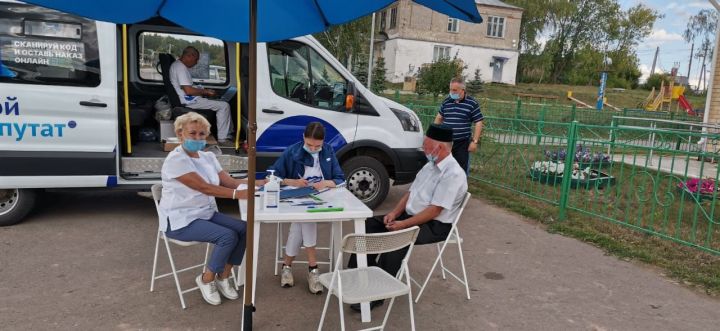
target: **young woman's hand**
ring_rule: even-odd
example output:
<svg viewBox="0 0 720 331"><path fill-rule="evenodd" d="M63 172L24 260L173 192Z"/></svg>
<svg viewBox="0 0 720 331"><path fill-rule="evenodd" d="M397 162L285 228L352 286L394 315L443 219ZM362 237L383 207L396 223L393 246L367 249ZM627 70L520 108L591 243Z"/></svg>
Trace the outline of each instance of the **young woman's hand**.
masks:
<svg viewBox="0 0 720 331"><path fill-rule="evenodd" d="M335 187L335 185L334 181L330 180L325 180L315 183L312 184L313 188L314 188L317 190L321 190L325 188L334 187Z"/></svg>
<svg viewBox="0 0 720 331"><path fill-rule="evenodd" d="M305 179L285 179L284 182L284 184L291 186L298 187L304 187L308 186L308 181Z"/></svg>

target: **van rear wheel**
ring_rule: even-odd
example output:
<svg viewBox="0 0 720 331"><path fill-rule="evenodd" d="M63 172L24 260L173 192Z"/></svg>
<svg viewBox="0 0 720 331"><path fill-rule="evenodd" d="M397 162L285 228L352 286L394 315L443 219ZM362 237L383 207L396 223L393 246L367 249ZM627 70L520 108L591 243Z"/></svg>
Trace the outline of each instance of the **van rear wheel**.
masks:
<svg viewBox="0 0 720 331"><path fill-rule="evenodd" d="M367 156L357 156L350 159L342 165L346 178L346 184L349 191L351 192L370 208L372 209L378 206L386 197L388 193L390 184L388 172L382 163L374 158Z"/></svg>
<svg viewBox="0 0 720 331"><path fill-rule="evenodd" d="M35 203L36 195L36 191L29 189L0 189L0 226L8 226L16 224L23 220L25 216L29 213Z"/></svg>

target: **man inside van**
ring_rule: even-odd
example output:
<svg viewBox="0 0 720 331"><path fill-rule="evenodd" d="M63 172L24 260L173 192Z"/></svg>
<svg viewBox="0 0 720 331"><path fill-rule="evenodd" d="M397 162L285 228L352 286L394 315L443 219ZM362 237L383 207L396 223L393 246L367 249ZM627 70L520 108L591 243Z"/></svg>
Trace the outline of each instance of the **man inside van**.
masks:
<svg viewBox="0 0 720 331"><path fill-rule="evenodd" d="M198 62L200 55L198 51L195 47L189 46L184 49L180 58L171 65L169 74L171 82L183 106L193 109L209 109L216 112L218 139L218 143L222 146L233 146L232 137L230 133L232 123L230 106L227 102L218 100L209 100L204 96L215 97L215 91L194 86L189 68L194 67Z"/></svg>
<svg viewBox="0 0 720 331"><path fill-rule="evenodd" d="M442 103L433 123L443 123L453 128L453 144L452 155L466 172L469 173L469 163L470 153L474 153L477 149L479 140L481 136L482 124L483 116L480 110L479 103L472 97L466 94L465 85L463 78L454 78L450 81L449 90L449 95ZM475 125L473 133L471 131L471 125Z"/></svg>
<svg viewBox="0 0 720 331"><path fill-rule="evenodd" d="M459 212L467 191L467 180L464 171L452 155L453 129L443 124L431 124L426 133L423 143L423 149L429 162L420 170L408 191L402 197L393 209L387 215L368 218L365 223L366 233L376 233L396 231L418 225L420 229L415 244L419 245L440 242L446 239L450 232L453 223ZM383 254L377 260L375 255L367 255L368 265L372 266L376 265L392 275L396 275L400 268L408 247L403 249ZM352 254L347 267L356 268L356 256ZM381 305L384 301L380 300L371 302L371 309ZM349 306L356 311L360 311L360 304L356 304Z"/></svg>

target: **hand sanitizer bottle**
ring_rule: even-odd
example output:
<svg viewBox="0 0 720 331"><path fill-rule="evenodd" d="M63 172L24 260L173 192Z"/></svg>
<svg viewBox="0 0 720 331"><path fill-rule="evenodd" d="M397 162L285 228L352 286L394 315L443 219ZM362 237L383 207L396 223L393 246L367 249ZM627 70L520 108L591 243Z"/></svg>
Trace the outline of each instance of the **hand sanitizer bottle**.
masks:
<svg viewBox="0 0 720 331"><path fill-rule="evenodd" d="M271 173L268 176L268 181L265 185L264 202L264 210L278 210L278 208L280 197L280 186L278 181L274 174L274 170L267 170Z"/></svg>

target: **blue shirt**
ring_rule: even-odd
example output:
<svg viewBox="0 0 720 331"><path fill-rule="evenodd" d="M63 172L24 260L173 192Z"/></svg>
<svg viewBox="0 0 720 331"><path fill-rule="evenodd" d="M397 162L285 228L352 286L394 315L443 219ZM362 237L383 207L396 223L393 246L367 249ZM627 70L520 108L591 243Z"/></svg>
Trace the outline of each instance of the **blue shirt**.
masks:
<svg viewBox="0 0 720 331"><path fill-rule="evenodd" d="M456 101L449 97L446 98L442 103L440 107L439 113L443 118L443 124L450 126L453 130L453 141L461 140L470 138L471 134L471 125L483 120L484 118L480 110L479 104L473 97L465 95L465 98Z"/></svg>

